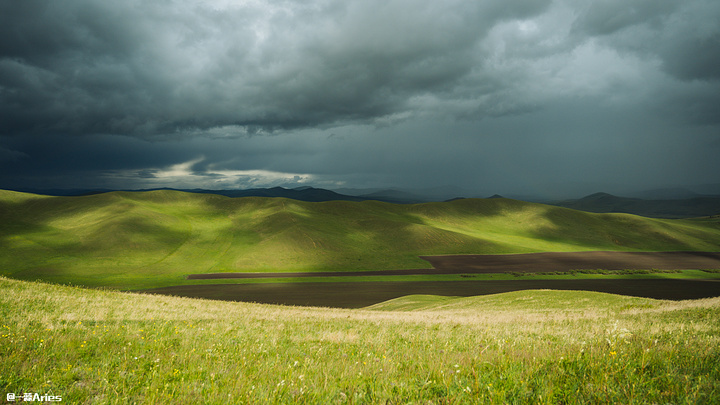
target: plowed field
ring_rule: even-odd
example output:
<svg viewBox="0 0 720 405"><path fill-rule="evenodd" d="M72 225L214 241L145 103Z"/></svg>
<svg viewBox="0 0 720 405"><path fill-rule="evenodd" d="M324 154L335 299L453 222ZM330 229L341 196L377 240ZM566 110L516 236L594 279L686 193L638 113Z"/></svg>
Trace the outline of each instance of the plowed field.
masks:
<svg viewBox="0 0 720 405"><path fill-rule="evenodd" d="M552 272L589 269L619 270L630 269L659 269L664 270L687 269L720 269L720 253L714 252L622 252L593 251L589 252L551 252L520 254L488 255L466 255L420 256L432 265L433 269L330 272L279 272L257 273L225 273L191 274L188 279L260 278L354 276L393 275L506 273L517 272Z"/></svg>

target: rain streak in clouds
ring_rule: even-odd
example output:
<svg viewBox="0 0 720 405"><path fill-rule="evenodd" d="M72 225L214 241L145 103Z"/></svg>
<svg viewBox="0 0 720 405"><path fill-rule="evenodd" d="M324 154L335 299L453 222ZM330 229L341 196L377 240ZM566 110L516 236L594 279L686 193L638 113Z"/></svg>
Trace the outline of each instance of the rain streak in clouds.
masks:
<svg viewBox="0 0 720 405"><path fill-rule="evenodd" d="M402 186L419 187L452 184L482 193L570 193L720 183L720 22L720 3L711 0L533 1L160 1L0 1L0 187L188 187L223 188L302 184L330 187Z"/></svg>

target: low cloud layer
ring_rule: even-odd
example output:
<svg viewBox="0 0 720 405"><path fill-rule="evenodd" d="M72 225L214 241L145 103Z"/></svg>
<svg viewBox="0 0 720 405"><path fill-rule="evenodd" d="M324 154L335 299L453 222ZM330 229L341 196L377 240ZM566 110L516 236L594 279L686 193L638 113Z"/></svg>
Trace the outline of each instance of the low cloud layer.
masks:
<svg viewBox="0 0 720 405"><path fill-rule="evenodd" d="M227 186L245 173L255 173L254 185L277 182L276 172L323 184L456 184L479 188L525 189L529 185L548 186L571 167L578 167L571 181L634 187L668 184L719 183L720 164L710 156L720 153L720 3L712 0L547 1L329 1L156 1L26 0L0 2L0 187L30 182L143 185L174 166L199 159L188 182ZM500 163L517 168L536 162L529 180L518 169L494 170ZM677 162L676 151L689 155L687 167ZM180 178L166 178L167 186L180 186ZM533 151L521 152L531 143Z"/></svg>

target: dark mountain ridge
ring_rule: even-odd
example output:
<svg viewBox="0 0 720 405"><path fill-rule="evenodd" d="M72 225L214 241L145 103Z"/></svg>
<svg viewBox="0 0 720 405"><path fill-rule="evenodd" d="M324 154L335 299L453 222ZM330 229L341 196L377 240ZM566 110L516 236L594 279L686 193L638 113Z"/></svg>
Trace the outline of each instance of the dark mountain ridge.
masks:
<svg viewBox="0 0 720 405"><path fill-rule="evenodd" d="M161 190L172 190L203 194L216 194L234 198L241 197L280 197L309 202L340 201L378 201L399 204L411 204L436 201L447 201L462 197L435 199L431 199L403 191L387 189L361 195L348 195L325 189L306 186L292 188L277 187L236 190L186 189L160 188L136 190L88 189L16 189L16 191L55 196L78 196L98 194L114 191L130 191L135 192ZM544 203L557 206L595 213L624 213L657 218L684 218L720 215L720 195L700 195L691 198L651 199L624 197L602 192L598 192L581 198ZM503 198L496 194L488 198Z"/></svg>
<svg viewBox="0 0 720 405"><path fill-rule="evenodd" d="M558 206L589 212L600 213L625 213L658 218L684 218L710 216L720 214L720 196L703 196L681 199L660 199L656 200L622 197L600 192L578 199L561 201L551 204Z"/></svg>

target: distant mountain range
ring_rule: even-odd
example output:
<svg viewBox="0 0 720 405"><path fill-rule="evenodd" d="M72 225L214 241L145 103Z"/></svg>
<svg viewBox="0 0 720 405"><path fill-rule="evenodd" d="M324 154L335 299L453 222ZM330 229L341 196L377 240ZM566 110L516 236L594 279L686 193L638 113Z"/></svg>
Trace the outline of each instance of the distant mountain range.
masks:
<svg viewBox="0 0 720 405"><path fill-rule="evenodd" d="M720 195L702 195L682 189L662 189L637 194L656 198L637 198L623 197L601 192L589 195L583 198L549 202L542 201L546 204L595 213L626 213L655 218L684 218L720 215ZM294 188L279 187L238 190L178 189L164 188L120 191L141 191L172 190L203 194L215 194L230 197L280 197L309 202L338 201L378 201L399 204L412 204L429 202L450 201L463 198L460 194L463 190L451 188L440 188L411 191L395 189L339 189L334 191L325 189L305 186ZM17 191L56 196L75 196L99 194L117 190L103 189L26 189ZM496 194L486 198L504 198Z"/></svg>
<svg viewBox="0 0 720 405"><path fill-rule="evenodd" d="M600 213L628 213L647 217L664 218L684 218L720 215L720 196L698 196L689 198L673 199L647 199L620 197L605 193L596 193L579 199L561 201L551 204L558 206L589 212Z"/></svg>
<svg viewBox="0 0 720 405"><path fill-rule="evenodd" d="M370 200L401 204L410 204L439 201L444 201L459 197L463 190L458 189L438 188L421 190L417 193L409 191L394 189L347 189L331 190L306 186L293 188L275 187L238 190L186 189L160 188L132 190L94 189L14 189L14 191L55 196L78 196L98 194L115 191L144 191L171 190L205 194L215 194L230 197L281 197L310 202L335 201L365 201Z"/></svg>
<svg viewBox="0 0 720 405"><path fill-rule="evenodd" d="M289 189L281 187L275 187L271 188L262 188L242 190L207 190L203 189L179 190L184 191L205 194L216 194L234 198L239 197L280 197L309 202L338 201L363 201L368 199L358 197L340 194L333 191L319 188L307 187L301 187Z"/></svg>
<svg viewBox="0 0 720 405"><path fill-rule="evenodd" d="M448 186L446 187L438 187L418 189L400 189L394 188L390 189L372 188L347 188L335 189L334 191L341 194L359 197L364 199L377 200L396 203L416 203L445 201L457 198L468 197L475 197L475 195L468 195L468 191L457 187Z"/></svg>
<svg viewBox="0 0 720 405"><path fill-rule="evenodd" d="M100 194L115 191L126 191L139 192L165 190L180 191L201 194L212 194L221 195L233 198L240 197L280 197L309 202L338 201L362 201L371 200L395 203L415 203L429 201L419 198L412 198L401 194L393 195L390 190L373 193L363 196L348 195L325 189L304 186L295 188L274 187L270 188L259 188L239 190L184 189L161 188L130 190L96 189L15 189L14 191L53 196L82 196Z"/></svg>

